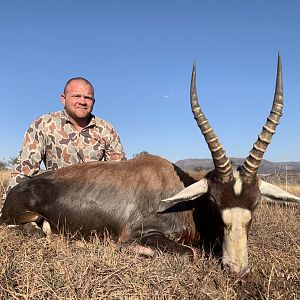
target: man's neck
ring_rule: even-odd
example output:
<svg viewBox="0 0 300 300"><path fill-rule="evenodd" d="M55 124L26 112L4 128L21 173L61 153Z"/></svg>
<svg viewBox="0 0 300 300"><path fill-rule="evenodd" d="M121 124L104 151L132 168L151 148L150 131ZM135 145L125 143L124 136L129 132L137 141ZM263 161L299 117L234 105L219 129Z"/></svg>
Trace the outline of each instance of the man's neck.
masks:
<svg viewBox="0 0 300 300"><path fill-rule="evenodd" d="M70 122L71 120L72 125L77 131L81 132L83 128L85 128L88 124L88 120L86 119L81 119L77 120L73 118L70 118Z"/></svg>
<svg viewBox="0 0 300 300"><path fill-rule="evenodd" d="M76 131L81 132L83 128L85 128L89 123L91 116L87 117L89 118L83 119L76 119L71 116L66 112L67 113L67 117L70 122L72 126Z"/></svg>

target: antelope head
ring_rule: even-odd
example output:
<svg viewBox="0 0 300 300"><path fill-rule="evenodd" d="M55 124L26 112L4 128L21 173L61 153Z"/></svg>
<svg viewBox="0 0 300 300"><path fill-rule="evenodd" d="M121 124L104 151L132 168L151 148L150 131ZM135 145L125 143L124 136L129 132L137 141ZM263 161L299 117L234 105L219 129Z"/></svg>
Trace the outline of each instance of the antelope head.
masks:
<svg viewBox="0 0 300 300"><path fill-rule="evenodd" d="M300 203L300 198L293 195L279 188L260 179L257 175L258 168L279 122L282 113L283 105L283 92L282 71L280 55L278 55L277 73L275 93L274 99L271 111L263 128L248 156L245 160L244 165L237 168L233 167L217 137L205 116L199 104L196 89L196 71L194 63L192 74L190 94L191 106L194 117L201 131L210 150L215 169L209 173L201 180L191 185L172 197L162 200L168 202L176 202L194 200L201 201L203 195L207 195L211 201L215 203L222 219L224 229L222 243L222 264L235 273L242 275L249 273L248 260L247 240L253 212L262 197L270 201L280 201L281 203L296 202Z"/></svg>

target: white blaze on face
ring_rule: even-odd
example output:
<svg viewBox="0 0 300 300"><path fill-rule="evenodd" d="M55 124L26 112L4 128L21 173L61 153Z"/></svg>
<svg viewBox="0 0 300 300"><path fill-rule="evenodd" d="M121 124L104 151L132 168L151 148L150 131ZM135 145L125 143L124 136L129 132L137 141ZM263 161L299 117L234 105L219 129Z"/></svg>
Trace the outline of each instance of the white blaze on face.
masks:
<svg viewBox="0 0 300 300"><path fill-rule="evenodd" d="M240 195L243 187L243 183L239 172L235 170L233 173L234 179L235 179L233 187L235 195L238 196Z"/></svg>
<svg viewBox="0 0 300 300"><path fill-rule="evenodd" d="M223 265L229 266L232 271L236 273L242 273L249 272L248 263L247 238L247 225L251 219L251 213L248 209L238 208L230 208L222 211L222 218L225 225L224 232L224 236L222 248L223 250L222 261Z"/></svg>

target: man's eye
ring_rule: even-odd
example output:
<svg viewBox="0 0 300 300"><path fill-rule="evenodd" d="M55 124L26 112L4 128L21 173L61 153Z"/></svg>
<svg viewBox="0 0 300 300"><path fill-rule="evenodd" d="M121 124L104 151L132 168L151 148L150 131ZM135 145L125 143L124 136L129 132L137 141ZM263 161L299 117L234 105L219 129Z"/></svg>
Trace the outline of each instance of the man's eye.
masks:
<svg viewBox="0 0 300 300"><path fill-rule="evenodd" d="M90 100L90 101L94 100L93 97L87 96L83 98L87 99L85 100Z"/></svg>
<svg viewBox="0 0 300 300"><path fill-rule="evenodd" d="M81 97L81 95L72 95L72 98L76 98L76 99Z"/></svg>

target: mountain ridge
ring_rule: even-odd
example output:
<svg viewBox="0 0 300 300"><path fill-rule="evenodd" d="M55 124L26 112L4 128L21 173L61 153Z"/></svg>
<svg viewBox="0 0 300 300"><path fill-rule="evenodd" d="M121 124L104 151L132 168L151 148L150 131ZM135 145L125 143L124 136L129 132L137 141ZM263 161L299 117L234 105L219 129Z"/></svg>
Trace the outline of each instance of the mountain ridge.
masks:
<svg viewBox="0 0 300 300"><path fill-rule="evenodd" d="M300 172L300 161L294 162L273 162L268 160L262 159L260 166L258 170L258 174L271 174L277 172L281 172L285 171L292 172ZM187 159L178 160L175 164L179 167L185 171L198 170L204 170L206 171L214 169L214 167L212 159L189 158ZM245 159L236 157L229 157L233 164L238 165L243 165Z"/></svg>

